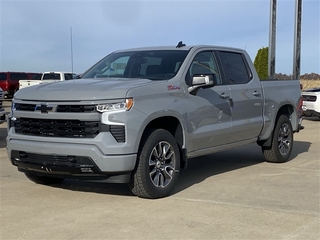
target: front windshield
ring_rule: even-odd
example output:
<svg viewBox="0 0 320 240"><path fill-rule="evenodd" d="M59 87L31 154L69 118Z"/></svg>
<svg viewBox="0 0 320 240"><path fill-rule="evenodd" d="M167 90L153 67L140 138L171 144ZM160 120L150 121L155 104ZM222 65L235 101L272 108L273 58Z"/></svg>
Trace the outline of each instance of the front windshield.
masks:
<svg viewBox="0 0 320 240"><path fill-rule="evenodd" d="M152 80L168 80L175 76L189 51L177 50L153 50L151 51L134 51L113 53L104 58L85 73L81 78L144 78Z"/></svg>

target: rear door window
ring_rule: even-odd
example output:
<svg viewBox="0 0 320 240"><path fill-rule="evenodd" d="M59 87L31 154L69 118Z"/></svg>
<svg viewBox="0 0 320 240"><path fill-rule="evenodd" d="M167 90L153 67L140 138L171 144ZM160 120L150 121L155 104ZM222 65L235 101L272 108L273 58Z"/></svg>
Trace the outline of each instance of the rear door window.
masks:
<svg viewBox="0 0 320 240"><path fill-rule="evenodd" d="M218 53L222 64L227 82L227 83L232 84L239 84L246 83L250 81L252 77L252 75L245 60L243 55L240 53L231 52L219 51Z"/></svg>

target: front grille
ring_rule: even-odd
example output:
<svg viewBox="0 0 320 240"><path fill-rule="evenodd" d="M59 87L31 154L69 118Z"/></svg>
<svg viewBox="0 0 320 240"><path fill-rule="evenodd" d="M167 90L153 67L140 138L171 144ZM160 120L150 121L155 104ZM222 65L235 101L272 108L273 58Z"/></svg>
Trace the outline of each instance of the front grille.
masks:
<svg viewBox="0 0 320 240"><path fill-rule="evenodd" d="M36 105L34 104L19 104L17 103L14 105L16 110L23 111L35 111Z"/></svg>
<svg viewBox="0 0 320 240"><path fill-rule="evenodd" d="M27 135L41 136L52 137L80 138L94 138L99 134L100 130L100 123L93 121L68 120L58 120L44 119L22 118L18 118L14 121L14 125L16 133Z"/></svg>
<svg viewBox="0 0 320 240"><path fill-rule="evenodd" d="M60 176L66 176L68 177L73 175L76 176L92 176L105 176L95 164L91 158L86 156L58 155L50 155L30 153L26 152L13 150L11 153L11 158L12 164L18 167L20 171L34 171L39 172L42 174L47 174L52 175L56 174Z"/></svg>
<svg viewBox="0 0 320 240"><path fill-rule="evenodd" d="M68 156L50 155L46 155L30 153L23 152L19 152L19 159L24 162L28 162L40 164L43 164L43 162L57 162L66 163L70 162L71 163L75 162L75 156Z"/></svg>
<svg viewBox="0 0 320 240"><path fill-rule="evenodd" d="M125 126L119 125L110 125L109 128L110 133L111 133L118 143L119 142L125 142Z"/></svg>
<svg viewBox="0 0 320 240"><path fill-rule="evenodd" d="M57 112L70 112L83 113L87 113L94 112L95 110L95 106L93 105L58 105L57 110Z"/></svg>
<svg viewBox="0 0 320 240"><path fill-rule="evenodd" d="M303 97L303 101L307 101L314 102L318 99L317 98L316 96L305 95L301 96Z"/></svg>
<svg viewBox="0 0 320 240"><path fill-rule="evenodd" d="M57 105L56 112L62 112L81 113L90 113L95 112L95 105ZM16 103L15 105L15 109L19 111L34 111L38 108L35 107L38 105L34 104L26 104Z"/></svg>

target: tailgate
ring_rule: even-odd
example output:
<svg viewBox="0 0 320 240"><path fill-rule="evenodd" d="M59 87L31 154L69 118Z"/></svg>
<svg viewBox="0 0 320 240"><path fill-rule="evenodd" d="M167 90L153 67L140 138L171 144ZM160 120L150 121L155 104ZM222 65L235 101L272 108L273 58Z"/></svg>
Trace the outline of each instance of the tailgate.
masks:
<svg viewBox="0 0 320 240"><path fill-rule="evenodd" d="M55 80L51 79L53 80L20 80L19 83L19 89L36 85L41 84L49 83L59 81L61 80Z"/></svg>

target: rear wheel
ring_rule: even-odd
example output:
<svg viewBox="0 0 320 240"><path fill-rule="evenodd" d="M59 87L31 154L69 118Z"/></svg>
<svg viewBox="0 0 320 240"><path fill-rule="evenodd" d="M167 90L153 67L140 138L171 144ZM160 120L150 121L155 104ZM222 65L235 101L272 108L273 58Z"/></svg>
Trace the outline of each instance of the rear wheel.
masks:
<svg viewBox="0 0 320 240"><path fill-rule="evenodd" d="M281 115L278 119L278 120L275 127L272 139L272 143L270 147L268 147L262 146L262 150L266 161L276 163L280 163L284 162L288 160L291 154L293 146L293 132L291 123L288 117L284 115Z"/></svg>
<svg viewBox="0 0 320 240"><path fill-rule="evenodd" d="M53 177L41 176L35 174L29 173L25 173L26 177L30 180L38 184L41 184L48 185L62 183L64 180L64 178L57 178Z"/></svg>
<svg viewBox="0 0 320 240"><path fill-rule="evenodd" d="M159 198L167 196L171 191L176 183L178 178L180 167L180 155L178 146L173 136L167 131L163 129L152 129L145 134L142 140L137 159L137 165L133 173L129 186L132 192L139 197L148 198Z"/></svg>

